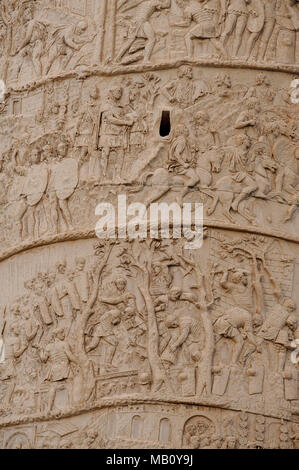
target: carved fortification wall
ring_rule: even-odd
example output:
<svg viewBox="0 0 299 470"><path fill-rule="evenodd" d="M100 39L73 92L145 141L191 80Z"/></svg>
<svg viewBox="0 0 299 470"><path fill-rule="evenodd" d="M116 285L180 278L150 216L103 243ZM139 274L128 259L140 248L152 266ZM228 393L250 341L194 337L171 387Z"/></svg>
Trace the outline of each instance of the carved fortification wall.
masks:
<svg viewBox="0 0 299 470"><path fill-rule="evenodd" d="M0 108L0 448L299 448L298 361L291 344L298 336L299 283L299 215L298 211L299 109L299 1L290 0L0 0L0 77L7 87ZM184 239L102 240L95 237L95 209L99 202L116 203L119 194L126 194L129 202L199 202L204 204L204 247L187 251Z"/></svg>

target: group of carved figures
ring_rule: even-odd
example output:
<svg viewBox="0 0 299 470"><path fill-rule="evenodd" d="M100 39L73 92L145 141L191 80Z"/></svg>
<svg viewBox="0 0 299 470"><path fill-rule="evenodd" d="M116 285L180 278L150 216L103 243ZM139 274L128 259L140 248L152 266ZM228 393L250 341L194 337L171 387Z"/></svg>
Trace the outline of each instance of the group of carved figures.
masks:
<svg viewBox="0 0 299 470"><path fill-rule="evenodd" d="M64 19L66 23L55 26L48 21L46 17L41 19L36 3L31 1L17 2L13 0L6 0L1 3L0 14L0 48L2 59L2 77L9 76L11 80L18 80L21 72L25 74L30 70L29 77L35 76L35 80L53 72L53 66L57 73L64 71L68 68L74 68L78 65L87 65L88 52L87 48L95 37L95 26L91 19L75 20L72 16L71 20Z"/></svg>
<svg viewBox="0 0 299 470"><path fill-rule="evenodd" d="M162 60L167 59L172 48L171 37L182 36L185 49L190 58L195 57L195 44L200 44L200 54L213 56L215 52L224 59L231 57L239 57L290 63L295 63L296 43L296 36L299 26L299 0L145 0L128 0L119 4L117 17L112 20L122 30L117 36L118 48L113 52L114 58L110 56L105 60L119 64L130 64L140 60L149 62L156 51L163 51ZM2 0L0 12L0 54L3 77L7 75L18 81L21 72L26 77L26 69L30 68L37 79L50 73L59 73L78 67L87 67L94 64L94 47L98 47L99 41L103 41L101 27L98 36L96 32L99 26L92 18L84 17L79 20L74 16L66 16L59 25L50 23L46 16L46 9L42 14L33 1L16 2L12 0ZM164 31L154 26L162 13L165 17ZM211 49L206 52L206 44L211 44ZM169 44L163 40L168 33ZM16 34L11 34L17 28Z"/></svg>
<svg viewBox="0 0 299 470"><path fill-rule="evenodd" d="M252 86L233 84L230 76L222 73L215 76L212 85L200 77L195 79L193 67L181 66L176 77L164 83L158 75L148 73L136 78L129 78L125 87L117 82L100 96L100 84L92 80L85 88L86 102L81 96L82 106L79 113L80 96L70 101L68 87L62 88L64 98L58 101L53 85L46 85L43 91L43 108L35 115L35 121L22 125L22 115L16 117L16 121L4 116L1 121L2 133L8 143L1 151L0 166L0 192L2 227L9 227L13 221L17 228L14 241L8 235L7 244L27 239L37 239L44 233L54 234L74 228L74 199L83 190L84 196L80 203L81 208L88 199L94 210L94 189L103 183L130 183L130 197L133 202L142 196L147 206L168 197L183 202L197 190L199 200L205 202L206 216L219 217L221 212L228 223L257 223L255 208L258 201L266 210L268 223L273 223L267 204L271 201L275 206L274 222L278 227L294 218L298 204L298 181L299 133L296 120L298 106L290 101L290 90L273 88L266 74L258 73ZM90 225L90 215L86 213L86 218L76 222L78 228Z"/></svg>
<svg viewBox="0 0 299 470"><path fill-rule="evenodd" d="M264 61L271 47L272 51L270 60L291 63L295 63L296 33L299 27L299 9L297 0L192 0L188 1L180 0L147 0L141 3L130 0L121 4L120 11L122 19L120 24L125 25L127 40L117 55L116 60L123 64L130 64L143 58L144 62L149 62L162 33L155 29L155 21L161 12L169 12L169 23L168 28L173 31L173 35L179 35L183 30L185 47L189 58L195 57L195 44L200 43L200 55L212 55L216 52L223 59L239 57ZM208 42L214 48L207 53L205 47ZM128 25L125 18L131 13Z"/></svg>
<svg viewBox="0 0 299 470"><path fill-rule="evenodd" d="M90 403L103 396L137 393L178 393L183 396L234 396L234 387L238 387L238 392L258 400L262 396L271 403L274 394L278 400L287 400L296 404L298 400L297 366L290 359L297 328L296 305L271 272L267 258L269 247L265 240L252 237L242 241L221 243L221 249L231 255L230 266L220 260L210 265L207 274L202 274L198 254L185 251L181 241L160 240L121 242L96 242L95 257L89 260L77 257L73 268L63 260L56 263L55 271L39 272L36 277L25 282L26 293L11 305L3 306L1 330L3 341L2 361L0 367L2 413L22 412L51 411L59 407L59 393L65 393L64 406L74 407L83 402ZM272 290L273 302L269 305L265 299L268 283ZM134 287L130 287L130 280L136 280Z"/></svg>

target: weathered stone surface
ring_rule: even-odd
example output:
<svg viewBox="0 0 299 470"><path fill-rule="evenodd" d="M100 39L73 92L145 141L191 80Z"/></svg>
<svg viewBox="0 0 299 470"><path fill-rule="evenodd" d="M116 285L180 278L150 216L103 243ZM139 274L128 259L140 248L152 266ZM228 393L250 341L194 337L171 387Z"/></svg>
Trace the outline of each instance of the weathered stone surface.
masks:
<svg viewBox="0 0 299 470"><path fill-rule="evenodd" d="M298 337L299 219L298 215L299 103L299 1L291 0L49 0L38 1L2 0L0 4L0 77L7 88L0 107L0 448L299 448L298 360L293 341ZM200 250L185 249L186 238L98 240L95 234L95 209L101 201L117 205L118 195L127 195L128 203L197 202L204 203L204 243Z"/></svg>

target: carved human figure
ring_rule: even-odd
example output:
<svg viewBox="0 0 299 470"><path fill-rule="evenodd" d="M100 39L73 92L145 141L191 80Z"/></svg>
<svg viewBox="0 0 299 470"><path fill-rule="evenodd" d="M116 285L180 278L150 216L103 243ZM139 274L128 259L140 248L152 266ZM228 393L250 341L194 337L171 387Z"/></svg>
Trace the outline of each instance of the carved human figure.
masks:
<svg viewBox="0 0 299 470"><path fill-rule="evenodd" d="M86 345L86 352L90 352L95 350L98 348L99 344L104 342L105 349L103 354L104 358L97 352L93 354L95 361L95 365L101 373L108 373L116 369L112 364L115 353L119 342L115 332L115 327L121 322L121 313L118 309L114 309L108 311L102 315L98 324L93 328L91 340Z"/></svg>
<svg viewBox="0 0 299 470"><path fill-rule="evenodd" d="M251 87L249 89L245 96L245 99L252 98L256 98L259 103L263 103L263 105L272 105L274 97L274 92L269 79L265 74L261 72L256 77L255 84Z"/></svg>
<svg viewBox="0 0 299 470"><path fill-rule="evenodd" d="M299 5L297 0L285 0L283 1L279 1L277 5L276 18L276 23L272 37L276 50L276 61L282 63L295 63L296 33L299 29Z"/></svg>
<svg viewBox="0 0 299 470"><path fill-rule="evenodd" d="M134 26L131 31L128 40L121 49L116 58L116 61L121 61L128 52L130 56L130 50L138 38L144 38L146 42L144 53L144 62L149 62L153 52L154 47L156 43L156 33L150 20L155 12L165 9L170 8L171 4L171 0L144 0L138 7L134 15ZM133 55L133 61L136 60Z"/></svg>
<svg viewBox="0 0 299 470"><path fill-rule="evenodd" d="M76 24L58 28L54 34L50 43L48 46L48 51L47 64L45 68L45 74L49 73L55 61L59 58L61 59L61 65L60 63L61 70L65 70L73 57L75 52L80 50L82 46L92 39L85 36L88 29L88 22L85 20L79 20Z"/></svg>
<svg viewBox="0 0 299 470"><path fill-rule="evenodd" d="M219 316L214 323L214 332L218 334L221 337L231 339L234 343L232 352L231 361L232 364L237 364L246 339L254 348L249 352L251 353L256 350L260 353L260 345L253 332L251 314L245 309L238 307L231 307L224 313Z"/></svg>
<svg viewBox="0 0 299 470"><path fill-rule="evenodd" d="M82 257L76 257L75 261L76 265L76 269L73 275L73 282L76 288L82 303L84 306L88 301L90 293L91 286L90 285L91 282L89 274L85 269L86 265L86 259Z"/></svg>
<svg viewBox="0 0 299 470"><path fill-rule="evenodd" d="M196 144L199 148L200 152L205 153L205 151L210 150L214 146L219 144L219 137L217 132L213 128L211 122L210 117L208 113L204 111L200 111L196 113L194 118L195 136L196 140Z"/></svg>
<svg viewBox="0 0 299 470"><path fill-rule="evenodd" d="M275 27L276 21L276 17L278 2L278 0L263 0L265 17L264 25L260 39L258 54L258 58L261 60L265 60L266 55L268 50L270 41Z"/></svg>
<svg viewBox="0 0 299 470"><path fill-rule="evenodd" d="M258 189L257 185L252 175L253 170L249 155L250 140L246 134L236 134L233 139L235 144L230 154L230 164L229 168L232 174L232 180L239 184L242 183L242 188L238 195L234 195L231 207L234 211L240 211L239 204ZM221 185L222 180L219 180L217 185ZM241 214L245 216L245 213Z"/></svg>
<svg viewBox="0 0 299 470"><path fill-rule="evenodd" d="M136 299L134 294L128 290L126 278L121 275L116 275L113 279L112 283L114 288L114 293L109 297L104 295L100 296L100 301L109 305L117 306L117 309L123 312L127 309L131 309L137 312Z"/></svg>
<svg viewBox="0 0 299 470"><path fill-rule="evenodd" d="M49 364L49 368L45 380L50 381L52 385L49 396L48 408L49 412L53 409L57 390L60 388L60 383L65 381L70 378L71 367L71 363L78 364L78 360L73 353L68 342L63 328L57 328L52 335L52 341L44 348L40 350L40 356L42 361Z"/></svg>
<svg viewBox="0 0 299 470"><path fill-rule="evenodd" d="M174 330L174 333L169 335L169 341L167 345L164 341L164 350L161 351L161 357L164 362L169 365L177 365L178 361L178 354L180 350L182 350L183 356L182 363L187 363L198 362L200 355L200 346L201 334L199 322L190 316L186 315L185 310L175 310L172 314L168 315L165 320L165 324L168 329Z"/></svg>
<svg viewBox="0 0 299 470"><path fill-rule="evenodd" d="M25 170L25 177L24 192L26 204L25 212L22 217L23 235L27 235L33 239L39 237L41 229L40 227L41 223L40 219L41 217L41 201L45 193L48 183L48 170L46 165L42 162L39 148L33 148L30 155L30 167ZM25 217L27 220L27 224L25 224Z"/></svg>
<svg viewBox="0 0 299 470"><path fill-rule="evenodd" d="M42 23L34 18L34 10L32 4L29 4L24 7L23 17L25 36L21 44L16 50L14 54L18 56L18 65L16 73L18 79L22 66L28 56L32 62L36 75L39 78L42 74L42 67L41 58L44 52L44 42L46 31L46 26Z"/></svg>
<svg viewBox="0 0 299 470"><path fill-rule="evenodd" d="M68 326L72 321L73 317L77 318L76 317L78 312L80 312L81 308L80 298L76 289L72 281L68 278L66 270L67 266L66 261L61 261L56 264L56 268L57 270L54 283L51 289L50 299L52 307L57 317L64 317Z"/></svg>
<svg viewBox="0 0 299 470"><path fill-rule="evenodd" d="M123 87L114 87L109 90L107 106L102 115L102 124L100 130L100 135L98 147L102 150L102 169L103 177L106 178L109 162L109 158L111 151L117 152L114 173L114 181L120 181L123 167L124 153L128 146L128 129L132 127L134 123L132 116L127 114L125 108L121 103L121 101L123 94Z"/></svg>
<svg viewBox="0 0 299 470"><path fill-rule="evenodd" d="M21 330L19 322L15 319L11 324L9 328L9 332L6 338L5 345L5 360L0 366L0 381L8 381L8 387L5 395L4 404L3 402L4 409L10 406L12 398L16 385L17 381L21 375L22 363L21 358L28 346L28 343L25 336Z"/></svg>
<svg viewBox="0 0 299 470"><path fill-rule="evenodd" d="M190 144L189 133L188 129L182 124L178 124L175 129L172 141L169 150L169 156L168 160L170 168L177 173L182 174L191 166L193 158L192 149Z"/></svg>
<svg viewBox="0 0 299 470"><path fill-rule="evenodd" d="M75 131L75 147L77 150L79 158L79 164L84 164L89 154L90 162L89 160L88 180L91 180L95 175L95 169L96 163L94 155L93 156L95 145L95 136L97 131L96 126L98 122L99 104L98 106L99 94L98 86L92 86L89 92L89 98L90 98L78 116Z"/></svg>
<svg viewBox="0 0 299 470"><path fill-rule="evenodd" d="M179 302L185 304L190 303L198 307L199 305L197 297L193 294L189 292L185 292L181 289L176 287L172 287L168 293L164 293L155 298L154 303L156 312L162 311L169 310L178 304Z"/></svg>
<svg viewBox="0 0 299 470"><path fill-rule="evenodd" d="M68 230L73 226L71 213L69 207L69 198L73 195L78 183L78 163L75 159L67 157L68 151L68 147L67 143L62 141L57 145L57 162L52 166L50 179L48 193L52 193L51 196L53 207L51 212L54 219L52 222L56 230L56 234L58 232L59 218L60 214Z"/></svg>
<svg viewBox="0 0 299 470"><path fill-rule="evenodd" d="M250 0L249 7L249 14L247 24L247 30L249 34L248 40L246 41L245 52L245 56L248 60L250 56L251 56L257 41L261 34L263 30L265 21L265 3L272 3L263 0L259 1L255 0ZM255 52L255 57L257 56L257 52ZM274 13L275 16L275 10Z"/></svg>
<svg viewBox="0 0 299 470"><path fill-rule="evenodd" d="M297 327L297 319L294 313L296 310L296 304L293 299L287 298L280 303L275 305L266 318L258 334L261 337L268 342L273 342L276 354L278 355L278 359L276 367L276 372L283 372L285 368L287 353L288 349L291 349L291 343L294 338L293 334Z"/></svg>
<svg viewBox="0 0 299 470"><path fill-rule="evenodd" d="M229 39L235 31L235 36L232 49L232 53L235 57L238 55L241 45L244 33L248 19L248 13L247 4L249 4L251 0L229 0L228 2L227 15L224 30L221 37L222 43L225 47L227 44Z"/></svg>
<svg viewBox="0 0 299 470"><path fill-rule="evenodd" d="M237 268L230 268L222 272L222 276L220 280L220 285L222 289L229 293L232 301L234 305L250 311L252 310L252 302L253 300L251 286L249 280L249 272L243 269Z"/></svg>
<svg viewBox="0 0 299 470"><path fill-rule="evenodd" d="M224 7L225 5L224 0L192 0L185 10L185 17L188 17L191 25L192 21L196 24L186 35L185 39L188 57L192 58L194 54L194 39L206 40L210 40L219 55L224 56L226 55L225 51L219 39L220 35L220 27L221 20L224 14Z"/></svg>
<svg viewBox="0 0 299 470"><path fill-rule="evenodd" d="M240 130L240 133L245 131L247 136L253 140L258 140L260 133L260 118L261 108L259 102L254 98L248 98L245 104L245 108L239 115L236 121L235 125L235 129Z"/></svg>
<svg viewBox="0 0 299 470"><path fill-rule="evenodd" d="M204 97L208 92L208 86L203 80L195 81L194 78L193 70L191 66L181 66L178 71L178 76L176 79L172 80L163 87L161 91L171 104L178 105L181 109L187 108L191 106L197 102L199 98Z"/></svg>
<svg viewBox="0 0 299 470"><path fill-rule="evenodd" d="M129 148L130 152L137 152L143 150L145 146L145 137L148 131L147 116L146 109L146 105L145 101L141 97L141 89L139 83L133 83L129 90L129 95L128 99L127 112L128 117L132 114L133 124L129 129Z"/></svg>

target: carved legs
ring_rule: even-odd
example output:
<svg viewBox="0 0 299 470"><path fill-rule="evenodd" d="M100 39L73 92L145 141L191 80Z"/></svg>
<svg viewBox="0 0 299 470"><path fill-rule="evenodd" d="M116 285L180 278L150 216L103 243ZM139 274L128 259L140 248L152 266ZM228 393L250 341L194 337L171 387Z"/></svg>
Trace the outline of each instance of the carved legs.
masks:
<svg viewBox="0 0 299 470"><path fill-rule="evenodd" d="M274 30L275 24L276 23L275 19L270 19L265 23L264 28L264 30L262 34L261 39L259 50L258 58L261 60L264 60L272 34Z"/></svg>
<svg viewBox="0 0 299 470"><path fill-rule="evenodd" d="M72 228L72 220L71 215L68 204L68 200L60 200L59 198L59 205L61 212L62 216L67 227L68 228Z"/></svg>

